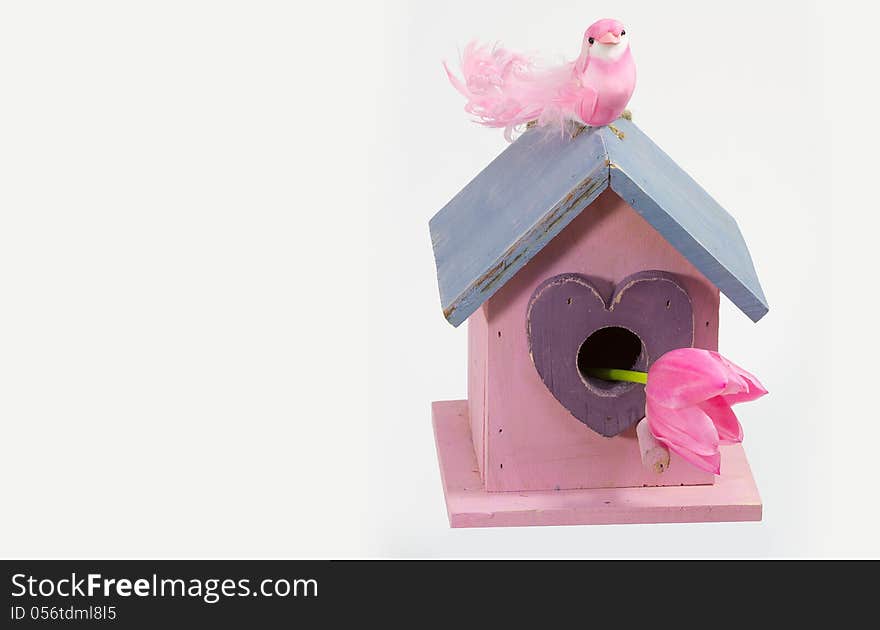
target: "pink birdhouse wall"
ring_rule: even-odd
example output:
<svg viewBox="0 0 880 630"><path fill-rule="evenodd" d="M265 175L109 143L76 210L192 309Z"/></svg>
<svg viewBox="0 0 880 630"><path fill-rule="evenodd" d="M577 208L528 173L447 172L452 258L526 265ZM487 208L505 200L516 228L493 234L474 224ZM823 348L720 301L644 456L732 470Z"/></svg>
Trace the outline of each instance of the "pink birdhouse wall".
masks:
<svg viewBox="0 0 880 630"><path fill-rule="evenodd" d="M693 313L693 346L717 351L718 336L719 291L627 203L611 191L605 192L510 280L468 319L468 403L472 437L480 472L487 491L513 491L677 485L712 484L715 477L673 457L668 470L660 475L642 465L634 425L614 437L604 437L581 422L552 394L539 375L530 353L526 319L530 299L542 281L560 274L577 273L614 285L630 275L647 269L664 271L673 275L690 297Z"/></svg>

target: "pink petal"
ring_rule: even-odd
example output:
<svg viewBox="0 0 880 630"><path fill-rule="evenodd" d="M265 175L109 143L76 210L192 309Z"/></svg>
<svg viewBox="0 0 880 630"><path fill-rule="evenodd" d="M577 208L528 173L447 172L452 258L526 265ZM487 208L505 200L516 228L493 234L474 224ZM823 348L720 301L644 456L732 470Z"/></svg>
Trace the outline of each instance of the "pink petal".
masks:
<svg viewBox="0 0 880 630"><path fill-rule="evenodd" d="M723 396L718 396L700 404L700 408L708 414L714 423L721 444L742 443L743 435L742 427L732 409Z"/></svg>
<svg viewBox="0 0 880 630"><path fill-rule="evenodd" d="M671 409L657 404L649 398L646 407L646 415L652 434L659 440L664 441L668 446L675 445L676 449L683 449L696 455L707 456L712 455L718 451L719 437L712 419L702 410L697 407L691 407L679 409Z"/></svg>
<svg viewBox="0 0 880 630"><path fill-rule="evenodd" d="M769 393L756 377L719 354L714 352L718 357L732 373L736 374L746 385L744 389L734 392L725 392L724 396L727 402L732 405L743 402L749 402Z"/></svg>
<svg viewBox="0 0 880 630"><path fill-rule="evenodd" d="M660 357L649 369L646 388L647 397L668 408L676 409L694 405L723 393L728 389L731 372L719 359L717 354L706 350L693 348L682 348L668 352Z"/></svg>

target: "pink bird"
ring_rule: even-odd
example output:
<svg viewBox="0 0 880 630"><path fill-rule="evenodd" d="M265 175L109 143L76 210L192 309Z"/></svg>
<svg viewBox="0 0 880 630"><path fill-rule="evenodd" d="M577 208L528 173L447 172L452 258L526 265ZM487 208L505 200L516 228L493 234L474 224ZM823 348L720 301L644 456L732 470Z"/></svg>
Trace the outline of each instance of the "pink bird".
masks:
<svg viewBox="0 0 880 630"><path fill-rule="evenodd" d="M530 56L472 42L466 46L461 59L462 79L455 76L444 63L447 74L454 87L468 99L465 110L476 117L478 123L491 127L505 127L505 137L510 140L514 131L523 125L533 121L540 126L557 125L560 129L571 120L590 126L608 125L622 115L635 88L636 70L624 25L616 19L602 19L590 26L584 34L580 56L575 61L552 67L542 67Z"/></svg>
<svg viewBox="0 0 880 630"><path fill-rule="evenodd" d="M668 352L655 361L648 371L646 389L646 418L651 432L660 443L701 469L720 475L720 444L741 443L743 436L742 428L730 405L756 399L768 393L758 379L716 352L694 348L682 348Z"/></svg>

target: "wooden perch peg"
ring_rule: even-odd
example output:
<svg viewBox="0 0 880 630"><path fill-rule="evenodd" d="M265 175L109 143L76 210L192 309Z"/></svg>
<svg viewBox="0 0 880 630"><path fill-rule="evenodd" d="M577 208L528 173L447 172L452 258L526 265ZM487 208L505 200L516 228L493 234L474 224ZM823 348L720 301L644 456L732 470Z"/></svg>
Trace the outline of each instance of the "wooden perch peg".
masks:
<svg viewBox="0 0 880 630"><path fill-rule="evenodd" d="M659 474L668 470L670 463L670 455L668 449L659 442L651 433L648 423L647 418L643 418L636 426L636 431L638 439L640 452L643 465Z"/></svg>

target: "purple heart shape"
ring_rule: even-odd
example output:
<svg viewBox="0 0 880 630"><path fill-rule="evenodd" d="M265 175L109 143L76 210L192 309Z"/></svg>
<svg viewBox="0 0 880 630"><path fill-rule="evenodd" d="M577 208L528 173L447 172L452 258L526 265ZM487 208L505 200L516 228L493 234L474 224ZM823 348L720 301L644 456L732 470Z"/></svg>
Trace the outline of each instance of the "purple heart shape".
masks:
<svg viewBox="0 0 880 630"><path fill-rule="evenodd" d="M646 371L655 360L672 349L692 346L694 333L692 304L687 293L670 273L652 270L639 272L624 279L611 292L598 289L599 282L578 274L562 274L545 280L532 295L527 312L527 330L531 358L540 377L554 397L579 420L601 435L609 437L616 435L638 422L645 414L645 387L640 384L605 381L583 374L587 367L619 368Z"/></svg>

